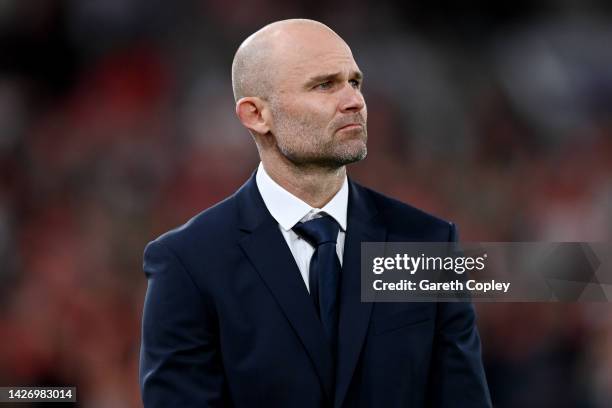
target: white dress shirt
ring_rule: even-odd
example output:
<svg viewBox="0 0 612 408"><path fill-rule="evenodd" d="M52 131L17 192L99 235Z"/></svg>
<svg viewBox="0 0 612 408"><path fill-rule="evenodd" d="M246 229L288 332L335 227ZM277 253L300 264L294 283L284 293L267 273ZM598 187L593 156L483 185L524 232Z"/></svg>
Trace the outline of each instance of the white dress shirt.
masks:
<svg viewBox="0 0 612 408"><path fill-rule="evenodd" d="M321 209L314 208L286 190L277 183L267 174L261 162L256 175L256 184L267 208L273 217L279 223L279 228L292 253L306 286L309 291L309 271L310 261L314 252L314 247L297 235L292 229L298 222L305 222L322 216L326 214L334 218L340 226L336 247L336 251L341 265L343 261L345 234L347 225L348 183L346 176L341 188L331 200Z"/></svg>

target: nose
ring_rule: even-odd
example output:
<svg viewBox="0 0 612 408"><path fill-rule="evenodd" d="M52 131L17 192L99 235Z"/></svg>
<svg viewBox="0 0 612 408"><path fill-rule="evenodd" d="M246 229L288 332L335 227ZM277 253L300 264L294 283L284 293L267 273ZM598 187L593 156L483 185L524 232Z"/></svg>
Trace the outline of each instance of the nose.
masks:
<svg viewBox="0 0 612 408"><path fill-rule="evenodd" d="M363 96L360 90L356 88L348 82L341 93L340 107L339 105L340 111L344 113L357 112L361 111L365 106L365 101Z"/></svg>

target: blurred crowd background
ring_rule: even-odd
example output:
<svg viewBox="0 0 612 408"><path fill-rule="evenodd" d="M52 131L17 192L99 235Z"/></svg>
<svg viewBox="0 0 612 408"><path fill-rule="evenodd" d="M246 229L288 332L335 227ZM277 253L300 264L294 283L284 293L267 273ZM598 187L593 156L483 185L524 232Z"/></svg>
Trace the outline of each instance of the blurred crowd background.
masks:
<svg viewBox="0 0 612 408"><path fill-rule="evenodd" d="M235 118L230 73L233 54L243 38L273 20L304 16L325 22L347 40L365 76L364 89L369 111L369 158L349 169L352 177L373 188L458 223L463 241L610 241L612 237L612 2L587 0L490 2L474 1L468 11L451 7L451 2L411 1L373 1L191 0L176 2L156 0L5 0L0 2L0 385L77 385L80 407L141 407L137 377L142 303L147 283L141 269L144 244L236 190L254 170L259 160L250 136ZM495 407L612 407L612 308L606 303L560 304L477 304L486 370Z"/></svg>

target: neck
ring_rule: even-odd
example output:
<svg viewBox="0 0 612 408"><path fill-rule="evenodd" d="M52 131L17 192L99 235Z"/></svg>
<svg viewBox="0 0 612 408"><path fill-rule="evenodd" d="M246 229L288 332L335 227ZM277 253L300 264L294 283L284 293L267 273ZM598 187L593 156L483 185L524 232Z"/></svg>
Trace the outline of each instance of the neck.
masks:
<svg viewBox="0 0 612 408"><path fill-rule="evenodd" d="M262 162L265 169L269 176L277 183L286 190L311 206L315 208L321 208L327 204L332 199L342 186L346 176L346 167L342 166L338 168L324 168L316 166L297 166L288 161L276 160L266 160L262 156Z"/></svg>

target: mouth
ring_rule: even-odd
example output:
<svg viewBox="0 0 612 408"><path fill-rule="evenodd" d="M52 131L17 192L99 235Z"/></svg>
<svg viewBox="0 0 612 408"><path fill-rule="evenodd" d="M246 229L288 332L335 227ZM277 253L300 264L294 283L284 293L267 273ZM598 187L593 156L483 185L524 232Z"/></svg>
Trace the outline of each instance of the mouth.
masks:
<svg viewBox="0 0 612 408"><path fill-rule="evenodd" d="M362 125L358 123L352 123L345 125L337 129L337 131L344 131L353 130L357 129L362 128Z"/></svg>

